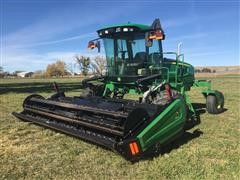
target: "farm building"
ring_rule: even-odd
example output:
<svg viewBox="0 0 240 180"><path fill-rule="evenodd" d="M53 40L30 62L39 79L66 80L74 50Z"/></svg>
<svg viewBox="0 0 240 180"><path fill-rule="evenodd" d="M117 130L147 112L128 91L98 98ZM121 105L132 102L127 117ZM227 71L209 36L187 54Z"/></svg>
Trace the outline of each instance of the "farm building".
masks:
<svg viewBox="0 0 240 180"><path fill-rule="evenodd" d="M35 73L31 72L23 71L16 74L18 75L16 76L24 78L25 77L30 77Z"/></svg>

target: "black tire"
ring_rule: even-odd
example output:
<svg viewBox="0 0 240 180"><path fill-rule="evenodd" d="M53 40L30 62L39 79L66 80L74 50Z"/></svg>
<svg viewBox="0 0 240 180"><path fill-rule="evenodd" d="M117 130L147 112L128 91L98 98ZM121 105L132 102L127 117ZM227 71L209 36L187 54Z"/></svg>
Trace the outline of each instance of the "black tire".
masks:
<svg viewBox="0 0 240 180"><path fill-rule="evenodd" d="M220 93L223 99L223 100L220 104L218 101L217 97L214 95L208 95L206 99L206 108L208 112L208 113L213 114L218 114L222 112L223 112L224 108L224 97L222 93Z"/></svg>

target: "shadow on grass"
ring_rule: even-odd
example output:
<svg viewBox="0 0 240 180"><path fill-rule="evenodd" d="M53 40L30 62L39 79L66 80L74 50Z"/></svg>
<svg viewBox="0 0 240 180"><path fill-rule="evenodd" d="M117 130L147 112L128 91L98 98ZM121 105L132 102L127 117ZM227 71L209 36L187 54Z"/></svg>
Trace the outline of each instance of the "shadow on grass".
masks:
<svg viewBox="0 0 240 180"><path fill-rule="evenodd" d="M177 149L181 146L187 143L196 138L200 137L203 133L201 130L197 129L192 132L187 132L187 131L182 134L182 136L174 140L174 141L170 143L166 146L162 148L161 153L162 154L170 153L173 149Z"/></svg>
<svg viewBox="0 0 240 180"><path fill-rule="evenodd" d="M145 160L152 159L155 157L157 157L160 155L162 155L170 153L172 150L177 149L181 146L188 143L189 142L196 138L200 137L203 133L200 129L197 129L192 132L187 131L190 130L196 126L197 125L201 123L200 115L206 113L206 104L200 103L193 103L193 106L196 112L196 116L191 116L189 113L187 120L184 131L176 136L174 140L167 144L161 147L152 154L150 154L150 156L144 158Z"/></svg>
<svg viewBox="0 0 240 180"><path fill-rule="evenodd" d="M177 138L162 149L161 154L169 153L174 149L176 149L185 144L196 138L200 137L203 133L200 129L197 129L192 132L186 131L193 128L199 124L201 123L201 114L207 113L206 112L206 104L202 103L194 103L192 104L196 112L196 116L192 116L188 117L187 122L185 128L185 130L182 135Z"/></svg>
<svg viewBox="0 0 240 180"><path fill-rule="evenodd" d="M27 83L19 83L5 84L1 84L0 87L0 94L11 93L49 93L54 91L53 84L54 83L46 82L31 82ZM69 82L67 83L58 83L61 90L66 91L70 91L83 88L80 82Z"/></svg>
<svg viewBox="0 0 240 180"><path fill-rule="evenodd" d="M193 106L197 114L200 115L206 112L206 104L204 103L192 103ZM223 113L228 110L227 108L223 108L223 111L219 114Z"/></svg>
<svg viewBox="0 0 240 180"><path fill-rule="evenodd" d="M191 118L188 118L185 128L185 131L174 140L171 142L162 147L160 147L159 151L156 152L148 157L144 158L145 160L147 159L151 159L160 155L162 155L170 153L172 150L177 149L181 146L188 143L189 142L196 138L200 137L203 133L200 129L197 129L192 132L187 131L187 130L191 130L193 128L197 125L201 123L201 117L200 119L201 114L207 113L206 112L206 104L202 103L194 103L192 104L196 112L196 116L191 116ZM224 108L222 113L223 113L228 110L225 108Z"/></svg>

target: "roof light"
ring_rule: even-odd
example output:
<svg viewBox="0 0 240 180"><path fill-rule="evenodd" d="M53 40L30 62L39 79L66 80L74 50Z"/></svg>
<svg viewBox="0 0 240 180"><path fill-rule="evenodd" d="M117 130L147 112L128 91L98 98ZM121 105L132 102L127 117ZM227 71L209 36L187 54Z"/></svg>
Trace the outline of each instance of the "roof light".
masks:
<svg viewBox="0 0 240 180"><path fill-rule="evenodd" d="M129 28L129 32L130 30L131 32L135 30L133 28Z"/></svg>
<svg viewBox="0 0 240 180"><path fill-rule="evenodd" d="M125 32L128 32L128 28L123 28L124 33Z"/></svg>
<svg viewBox="0 0 240 180"><path fill-rule="evenodd" d="M117 29L116 27L116 32L120 32L121 30L121 28L119 26Z"/></svg>
<svg viewBox="0 0 240 180"><path fill-rule="evenodd" d="M106 31L103 33L108 34L109 33L108 30L104 30Z"/></svg>

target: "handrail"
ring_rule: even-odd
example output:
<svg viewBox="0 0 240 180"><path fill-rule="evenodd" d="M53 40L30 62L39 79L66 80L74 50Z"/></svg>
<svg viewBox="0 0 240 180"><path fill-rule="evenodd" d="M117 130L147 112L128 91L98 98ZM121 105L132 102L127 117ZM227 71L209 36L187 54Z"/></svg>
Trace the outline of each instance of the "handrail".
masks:
<svg viewBox="0 0 240 180"><path fill-rule="evenodd" d="M166 69L167 73L167 82L169 82L169 69L166 67L152 67L152 69L161 70L162 69Z"/></svg>
<svg viewBox="0 0 240 180"><path fill-rule="evenodd" d="M179 54L177 57L177 58L180 62L184 62L184 54ZM182 57L182 60L179 59Z"/></svg>
<svg viewBox="0 0 240 180"><path fill-rule="evenodd" d="M176 62L175 77L175 83L177 83L178 79L178 72L179 66L179 62L184 62L184 54L179 54L175 52L156 52L163 55L166 54L175 55ZM151 61L153 61L153 55L155 54L152 54L151 57ZM168 78L169 76L169 69L168 71Z"/></svg>

